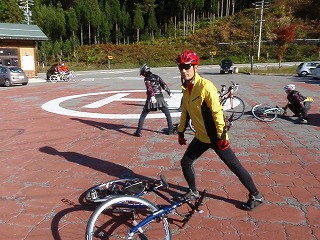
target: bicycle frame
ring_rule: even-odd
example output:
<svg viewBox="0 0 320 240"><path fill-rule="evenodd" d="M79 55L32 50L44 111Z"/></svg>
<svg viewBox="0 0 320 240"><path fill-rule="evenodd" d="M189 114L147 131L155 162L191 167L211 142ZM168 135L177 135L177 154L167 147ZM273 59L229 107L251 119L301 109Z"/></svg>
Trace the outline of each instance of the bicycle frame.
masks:
<svg viewBox="0 0 320 240"><path fill-rule="evenodd" d="M154 220L158 218L160 218L164 215L168 214L178 207L184 204L184 203L188 203L191 204L191 203L185 200L177 202L173 201L163 194L156 189L152 191L160 197L169 203L171 204L166 205L157 205L158 208L159 206L159 210L155 212L148 216L135 226L129 230L129 234L128 235L132 237L133 235L139 231L139 228L141 228L148 224ZM138 206L134 206L133 208L137 207Z"/></svg>
<svg viewBox="0 0 320 240"><path fill-rule="evenodd" d="M145 190L139 194L135 195L111 195L103 200L110 201L115 212L134 212L134 209L144 208L148 206L142 204L138 202L134 203L135 199L140 198L147 192L152 192L167 202L169 204L155 204L158 210L154 211L128 230L128 239L132 239L135 234L141 231L144 227L152 222L165 217L177 208L183 204L187 203L191 209L188 214L184 215L183 224L186 224L195 212L202 212L198 209L202 204L203 200L207 193L207 190L204 190L201 194L200 198L195 201L194 205L191 200L185 199L179 199L175 200L171 199L157 189L163 187L167 189L169 186L164 176L161 175L159 180L150 181L150 185ZM121 198L124 197L124 201L122 203Z"/></svg>
<svg viewBox="0 0 320 240"><path fill-rule="evenodd" d="M273 107L275 108L271 108L264 111L264 113L269 114L267 113L274 112L275 111L280 112L284 109L280 107Z"/></svg>
<svg viewBox="0 0 320 240"><path fill-rule="evenodd" d="M232 99L234 95L233 95L238 89L239 85L232 82L231 81L232 85L230 86L229 87L227 93L226 90L226 85L221 85L221 87L222 87L219 95L220 103L222 104L225 99L230 99L230 104L232 109L233 107L233 103Z"/></svg>

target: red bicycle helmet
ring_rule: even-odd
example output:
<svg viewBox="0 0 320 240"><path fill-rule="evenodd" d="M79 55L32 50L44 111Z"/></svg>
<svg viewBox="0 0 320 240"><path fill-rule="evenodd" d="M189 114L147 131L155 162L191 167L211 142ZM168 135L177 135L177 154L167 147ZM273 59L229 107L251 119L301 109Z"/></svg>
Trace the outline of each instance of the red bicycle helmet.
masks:
<svg viewBox="0 0 320 240"><path fill-rule="evenodd" d="M178 65L183 64L183 65L188 64L195 65L199 65L200 61L200 59L196 53L190 50L185 50L184 52L177 56L179 57L176 58L176 62Z"/></svg>

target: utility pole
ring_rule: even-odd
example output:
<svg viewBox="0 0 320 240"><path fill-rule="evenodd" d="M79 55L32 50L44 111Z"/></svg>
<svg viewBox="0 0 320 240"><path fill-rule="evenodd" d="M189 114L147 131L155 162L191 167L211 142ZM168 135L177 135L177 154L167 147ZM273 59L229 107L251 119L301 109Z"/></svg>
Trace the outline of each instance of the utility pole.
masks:
<svg viewBox="0 0 320 240"><path fill-rule="evenodd" d="M261 5L260 20L259 38L258 43L258 51L257 56L258 62L260 57L261 42L262 28L263 14L264 4L264 0L262 0Z"/></svg>
<svg viewBox="0 0 320 240"><path fill-rule="evenodd" d="M20 0L19 3L19 8L22 9L25 20L24 21L29 25L32 21L31 19L32 13L30 9L30 7L34 5L34 0Z"/></svg>
<svg viewBox="0 0 320 240"><path fill-rule="evenodd" d="M262 35L262 22L264 21L263 18L264 8L266 8L270 6L270 3L268 2L266 2L263 0L260 2L258 2L254 3L255 7L255 9L260 9L260 21L259 19L260 24L258 25L260 25L259 32L258 47L257 58L259 61L260 55L261 43L262 39L261 41Z"/></svg>

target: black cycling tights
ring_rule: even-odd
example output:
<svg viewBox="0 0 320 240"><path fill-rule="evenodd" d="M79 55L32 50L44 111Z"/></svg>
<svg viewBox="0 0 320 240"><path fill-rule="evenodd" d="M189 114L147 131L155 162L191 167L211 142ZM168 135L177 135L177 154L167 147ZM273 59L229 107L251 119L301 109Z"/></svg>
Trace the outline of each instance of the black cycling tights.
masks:
<svg viewBox="0 0 320 240"><path fill-rule="evenodd" d="M212 148L233 173L237 176L242 184L246 187L250 194L258 193L258 191L250 175L246 169L242 165L230 147L225 150L219 150L216 145L204 143L195 138L193 139L187 148L186 152L181 160L181 165L184 176L191 190L195 191L196 187L195 174L193 166L194 161L198 159L204 152L210 148Z"/></svg>

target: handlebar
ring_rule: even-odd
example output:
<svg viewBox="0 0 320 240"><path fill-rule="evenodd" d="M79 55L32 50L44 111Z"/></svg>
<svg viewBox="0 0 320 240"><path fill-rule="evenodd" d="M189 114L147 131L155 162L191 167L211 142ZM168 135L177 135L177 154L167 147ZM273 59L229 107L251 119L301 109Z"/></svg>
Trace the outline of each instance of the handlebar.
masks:
<svg viewBox="0 0 320 240"><path fill-rule="evenodd" d="M233 92L237 92L239 88L239 84L237 83L235 83L231 81L231 84L228 89L228 92L233 91ZM226 89L226 85L220 85L221 87L221 91L219 92L220 94L224 94Z"/></svg>

